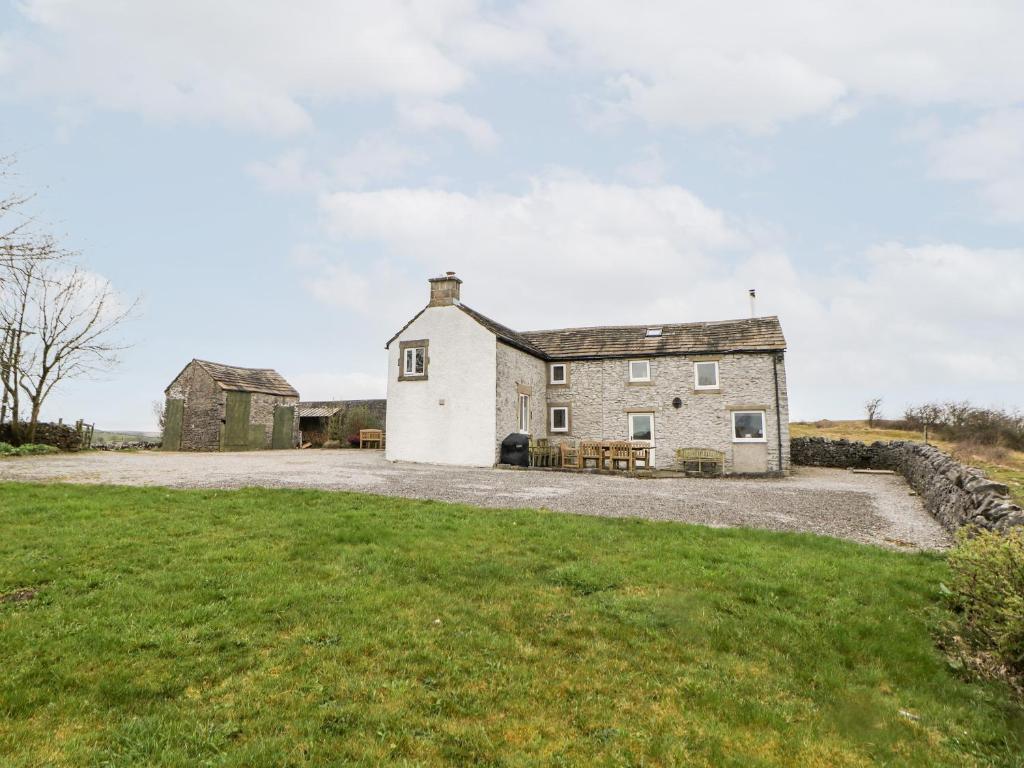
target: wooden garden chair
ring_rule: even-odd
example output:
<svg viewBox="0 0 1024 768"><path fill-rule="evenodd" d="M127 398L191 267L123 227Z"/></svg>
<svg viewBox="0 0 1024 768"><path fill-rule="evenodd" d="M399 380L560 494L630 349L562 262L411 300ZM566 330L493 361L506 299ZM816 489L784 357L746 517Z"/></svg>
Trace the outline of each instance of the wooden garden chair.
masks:
<svg viewBox="0 0 1024 768"><path fill-rule="evenodd" d="M650 469L650 445L647 443L635 443L631 443L633 464L634 470L642 461L644 469Z"/></svg>
<svg viewBox="0 0 1024 768"><path fill-rule="evenodd" d="M614 470L619 469L618 464L625 463L626 471L633 471L635 467L632 446L628 441L614 441L609 443L607 448L609 465L610 469Z"/></svg>
<svg viewBox="0 0 1024 768"><path fill-rule="evenodd" d="M563 442L559 447L561 466L564 468L581 469L583 465L583 459L582 452L579 446L575 444Z"/></svg>
<svg viewBox="0 0 1024 768"><path fill-rule="evenodd" d="M596 441L582 441L579 447L581 468L586 468L588 461L594 461L596 468L601 469L603 466L603 449L600 442Z"/></svg>

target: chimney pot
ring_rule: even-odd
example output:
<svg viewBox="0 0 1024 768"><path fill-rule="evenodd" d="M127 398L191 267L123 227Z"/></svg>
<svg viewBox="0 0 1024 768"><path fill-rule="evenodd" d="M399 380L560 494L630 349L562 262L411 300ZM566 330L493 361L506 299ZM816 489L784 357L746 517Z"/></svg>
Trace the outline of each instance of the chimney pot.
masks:
<svg viewBox="0 0 1024 768"><path fill-rule="evenodd" d="M460 302L460 287L461 281L453 271L449 271L443 276L430 279L430 301L429 306L451 306Z"/></svg>

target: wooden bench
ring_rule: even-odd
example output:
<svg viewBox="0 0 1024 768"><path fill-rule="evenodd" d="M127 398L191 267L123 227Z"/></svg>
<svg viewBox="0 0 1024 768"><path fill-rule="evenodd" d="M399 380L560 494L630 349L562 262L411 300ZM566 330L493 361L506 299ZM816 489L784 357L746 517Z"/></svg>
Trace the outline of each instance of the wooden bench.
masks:
<svg viewBox="0 0 1024 768"><path fill-rule="evenodd" d="M704 466L711 466L716 474L723 474L725 456L723 452L711 449L701 448L681 448L676 450L676 458L682 467L683 471L687 472L687 464L697 464L697 474L705 474Z"/></svg>
<svg viewBox="0 0 1024 768"><path fill-rule="evenodd" d="M359 431L359 448L373 448L382 449L384 446L384 435L383 430L377 429L363 429Z"/></svg>

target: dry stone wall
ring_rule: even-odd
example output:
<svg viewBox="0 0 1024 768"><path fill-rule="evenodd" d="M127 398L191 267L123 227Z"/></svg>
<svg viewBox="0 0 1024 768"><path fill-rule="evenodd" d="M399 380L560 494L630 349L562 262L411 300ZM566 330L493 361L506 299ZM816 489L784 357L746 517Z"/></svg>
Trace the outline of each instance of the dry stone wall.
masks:
<svg viewBox="0 0 1024 768"><path fill-rule="evenodd" d="M1015 526L1024 526L1024 510L1013 502L1006 485L990 480L981 470L963 465L933 446L906 441L866 443L817 437L795 438L791 441L792 462L796 465L893 470L904 476L910 485L923 499L926 509L950 531L966 526L1004 532Z"/></svg>

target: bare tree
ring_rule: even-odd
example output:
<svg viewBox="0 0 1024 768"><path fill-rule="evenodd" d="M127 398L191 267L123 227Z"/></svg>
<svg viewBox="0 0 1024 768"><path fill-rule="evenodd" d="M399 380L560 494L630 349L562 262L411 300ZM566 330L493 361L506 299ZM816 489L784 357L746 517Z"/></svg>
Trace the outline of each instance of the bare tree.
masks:
<svg viewBox="0 0 1024 768"><path fill-rule="evenodd" d="M113 339L114 331L134 312L137 302L122 305L110 282L77 268L59 264L33 267L32 278L23 282L27 297L25 325L31 330L19 343L20 351L17 364L17 385L26 397L30 415L25 438L30 442L34 439L41 407L54 388L63 381L91 374L113 367L118 361L118 353L125 348Z"/></svg>
<svg viewBox="0 0 1024 768"><path fill-rule="evenodd" d="M33 196L12 192L0 197L0 415L0 426L10 416L12 436L17 442L34 440L42 406L56 386L64 381L111 367L117 362L117 354L122 348L114 339L114 332L136 307L136 301L124 306L108 282L73 265L75 255L61 247L51 236L39 230L38 224L25 208ZM13 177L13 157L0 157L0 181Z"/></svg>
<svg viewBox="0 0 1024 768"><path fill-rule="evenodd" d="M936 404L925 404L920 406L908 408L905 413L905 418L910 424L914 425L923 430L925 444L929 443L929 433L932 427L943 422L943 411L942 407Z"/></svg>
<svg viewBox="0 0 1024 768"><path fill-rule="evenodd" d="M881 397L875 397L866 402L865 407L867 418L868 426L873 428L875 420L881 416L881 408L883 400Z"/></svg>
<svg viewBox="0 0 1024 768"><path fill-rule="evenodd" d="M166 406L164 400L153 400L151 404L152 412L157 420L158 428L162 436L165 424Z"/></svg>
<svg viewBox="0 0 1024 768"><path fill-rule="evenodd" d="M9 413L13 421L12 429L16 434L19 427L20 363L25 337L32 332L26 325L27 309L27 286L33 282L37 266L42 262L68 255L61 252L52 237L38 232L33 228L34 219L25 208L33 196L9 190L0 200L0 426L4 425ZM15 158L11 156L0 156L0 180L12 179Z"/></svg>

